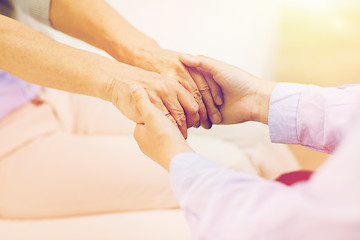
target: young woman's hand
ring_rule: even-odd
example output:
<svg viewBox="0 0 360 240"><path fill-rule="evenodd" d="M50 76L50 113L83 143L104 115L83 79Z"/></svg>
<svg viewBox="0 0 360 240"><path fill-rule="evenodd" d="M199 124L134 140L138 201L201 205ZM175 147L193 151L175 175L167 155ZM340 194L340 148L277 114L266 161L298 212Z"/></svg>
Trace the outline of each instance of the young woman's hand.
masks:
<svg viewBox="0 0 360 240"><path fill-rule="evenodd" d="M132 97L143 119L144 123L142 124L137 124L135 129L134 136L142 152L155 161L167 170L169 169L171 159L176 155L180 153L193 151L189 146L181 134L172 116L165 111L162 111L153 105L146 91L143 87L137 85L132 87Z"/></svg>
<svg viewBox="0 0 360 240"><path fill-rule="evenodd" d="M209 87L220 86L221 90L224 95L224 104L219 108L222 116L222 120L221 124L232 124L241 123L247 121L257 121L267 124L268 120L268 111L271 94L276 84L275 82L260 79L240 69L225 63L203 56L197 56L183 55L179 58L186 66L198 69L206 77Z"/></svg>

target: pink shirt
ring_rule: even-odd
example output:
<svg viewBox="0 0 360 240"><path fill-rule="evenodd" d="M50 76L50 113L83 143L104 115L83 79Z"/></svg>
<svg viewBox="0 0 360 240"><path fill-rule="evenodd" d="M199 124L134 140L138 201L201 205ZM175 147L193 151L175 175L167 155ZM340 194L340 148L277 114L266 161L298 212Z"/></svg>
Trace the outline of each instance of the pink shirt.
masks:
<svg viewBox="0 0 360 240"><path fill-rule="evenodd" d="M338 88L324 88L308 85L284 83L279 83L275 89L270 101L269 118L270 136L273 142L299 144L326 152L334 153L312 177L308 182L299 183L290 187L275 181L268 181L258 177L244 174L223 168L195 153L185 153L177 155L171 162L170 175L173 190L181 205L184 210L195 239L207 240L260 239L293 240L318 239L335 240L342 239L360 240L360 98L360 85L349 85Z"/></svg>
<svg viewBox="0 0 360 240"><path fill-rule="evenodd" d="M13 76L8 73L4 71L0 70L0 120L13 111L28 102L35 98L38 94L41 88L41 87L36 85L30 84Z"/></svg>

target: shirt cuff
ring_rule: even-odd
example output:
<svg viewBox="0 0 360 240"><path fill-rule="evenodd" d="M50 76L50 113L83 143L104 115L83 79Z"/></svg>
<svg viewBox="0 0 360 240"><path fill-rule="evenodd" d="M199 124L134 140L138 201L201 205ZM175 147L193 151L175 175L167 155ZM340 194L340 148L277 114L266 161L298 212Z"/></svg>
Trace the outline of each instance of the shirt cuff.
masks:
<svg viewBox="0 0 360 240"><path fill-rule="evenodd" d="M49 26L51 26L50 19L50 4L51 0L15 0L16 4L26 13L33 17L37 20Z"/></svg>
<svg viewBox="0 0 360 240"><path fill-rule="evenodd" d="M300 98L302 92L306 85L299 84L293 83L278 83L275 88L273 92L270 100L269 109L269 114L268 123L271 141L274 143L297 144L299 143L297 131L297 111Z"/></svg>

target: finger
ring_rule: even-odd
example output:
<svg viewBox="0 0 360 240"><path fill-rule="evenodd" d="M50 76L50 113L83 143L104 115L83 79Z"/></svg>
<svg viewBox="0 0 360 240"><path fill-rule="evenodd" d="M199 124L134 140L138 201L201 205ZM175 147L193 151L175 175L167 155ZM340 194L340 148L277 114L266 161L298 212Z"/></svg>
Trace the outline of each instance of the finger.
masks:
<svg viewBox="0 0 360 240"><path fill-rule="evenodd" d="M210 91L216 104L216 105L221 106L224 102L224 98L223 93L220 87L215 81L212 76L212 75L206 72L204 72L203 75L206 80L207 83L210 89Z"/></svg>
<svg viewBox="0 0 360 240"><path fill-rule="evenodd" d="M141 115L144 123L147 123L154 119L154 117L165 116L168 111L168 110L164 105L159 97L151 92L148 94L145 89L141 86L140 86L135 85L131 87L132 92L131 92L137 108ZM175 120L170 116L171 117L168 117L169 120L176 124Z"/></svg>
<svg viewBox="0 0 360 240"><path fill-rule="evenodd" d="M188 128L194 126L200 125L199 107L197 103L191 94L191 93L181 86L179 86L178 96L178 100L182 107L186 115L186 120L187 126Z"/></svg>
<svg viewBox="0 0 360 240"><path fill-rule="evenodd" d="M152 92L148 93L148 94L153 105L156 106L157 110L158 108L162 114L161 115L161 116L165 116L167 118L176 126L177 126L177 124L173 117L172 118L171 114L164 104L160 97L159 97L155 94Z"/></svg>
<svg viewBox="0 0 360 240"><path fill-rule="evenodd" d="M185 89L191 93L193 99L195 99L195 103L197 104L197 112L195 117L194 118L190 118L190 120L195 119L199 119L195 122L188 122L188 127L193 127L191 126L197 127L195 126L200 126L200 119L199 106L204 106L202 99L201 94L198 89L196 84L192 78L191 74L189 73L188 69L183 66L184 70L181 75L181 79L179 82Z"/></svg>
<svg viewBox="0 0 360 240"><path fill-rule="evenodd" d="M200 124L206 129L212 128L211 127L211 126L208 116L207 110L205 104L203 100L203 97L201 92L200 89L196 92L195 100L197 101L197 102L199 106ZM188 68L189 73L197 87L198 90L197 80L198 81L199 81L198 79L203 77L193 68Z"/></svg>
<svg viewBox="0 0 360 240"><path fill-rule="evenodd" d="M182 54L179 58L182 63L189 67L197 68L201 68L203 71L208 72L212 74L215 74L218 66L223 63L205 56L194 56L186 54Z"/></svg>
<svg viewBox="0 0 360 240"><path fill-rule="evenodd" d="M169 113L169 112L165 114L165 117L171 121L177 128L178 126L175 120L172 116L171 113Z"/></svg>
<svg viewBox="0 0 360 240"><path fill-rule="evenodd" d="M210 89L205 79L202 74L200 74L197 70L193 68L189 68L189 71L193 78L202 96L203 101L206 108L207 113L207 117L209 117L211 122L217 124L218 124L222 121L221 115L217 107L214 102ZM201 111L203 109L200 109L200 113Z"/></svg>
<svg viewBox="0 0 360 240"><path fill-rule="evenodd" d="M163 99L163 103L170 113L173 118L174 118L176 122L178 127L185 139L187 138L187 128L186 117L183 109L178 100L177 96L175 94L175 97L169 97L165 99Z"/></svg>
<svg viewBox="0 0 360 240"><path fill-rule="evenodd" d="M136 106L140 113L143 118L144 122L147 122L152 115L153 115L154 111L155 108L150 100L148 95L146 91L143 87L138 85L133 85L135 86L131 86L131 90L132 98L134 99Z"/></svg>

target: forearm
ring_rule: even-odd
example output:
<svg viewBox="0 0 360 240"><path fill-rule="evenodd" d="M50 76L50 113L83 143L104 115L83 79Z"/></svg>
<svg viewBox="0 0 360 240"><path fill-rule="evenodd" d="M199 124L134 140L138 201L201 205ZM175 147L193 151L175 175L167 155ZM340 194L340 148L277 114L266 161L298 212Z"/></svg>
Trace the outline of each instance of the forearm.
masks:
<svg viewBox="0 0 360 240"><path fill-rule="evenodd" d="M46 36L24 25L4 16L0 16L0 47L1 51L0 58L0 68L14 75L31 83L62 90L99 97L108 100L107 92L108 83L111 79L109 71L113 65L112 61L117 64L116 67L121 67L116 62L89 52L78 50L57 42Z"/></svg>
<svg viewBox="0 0 360 240"><path fill-rule="evenodd" d="M136 59L143 54L141 50L148 48L160 48L155 41L138 30L133 26L105 1L101 0L84 0L80 1L66 0L51 0L50 19L51 23L54 28L84 41L99 48L104 50L119 61L136 66L139 65Z"/></svg>

